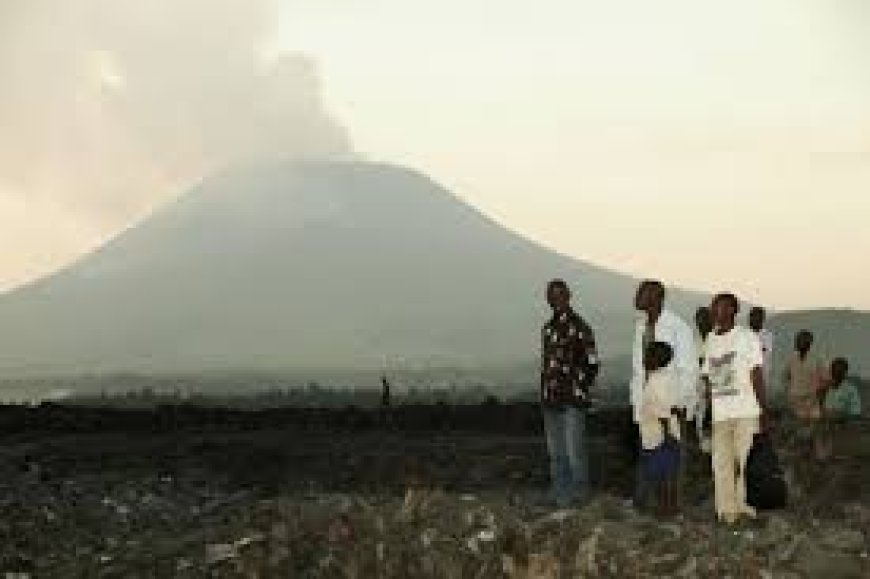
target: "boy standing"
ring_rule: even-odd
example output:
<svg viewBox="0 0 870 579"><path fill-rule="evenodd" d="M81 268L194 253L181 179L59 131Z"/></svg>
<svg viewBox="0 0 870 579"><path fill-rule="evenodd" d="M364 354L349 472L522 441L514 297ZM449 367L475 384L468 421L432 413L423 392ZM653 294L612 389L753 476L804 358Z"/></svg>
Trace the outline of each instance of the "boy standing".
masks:
<svg viewBox="0 0 870 579"><path fill-rule="evenodd" d="M848 379L849 365L845 358L837 358L832 362L830 373L831 378L824 398L824 415L823 419L824 429L821 458L826 459L830 457L839 444L840 432L849 421L860 417L862 412L860 394L855 384Z"/></svg>
<svg viewBox="0 0 870 579"><path fill-rule="evenodd" d="M586 410L589 405L589 390L599 372L599 362L593 330L571 307L571 294L568 286L563 280L557 279L548 283L546 294L547 301L552 310L552 316L542 329L541 361L541 400L550 466L553 499L560 508L569 506L572 502L585 500L589 493L588 460L586 444Z"/></svg>
<svg viewBox="0 0 870 579"><path fill-rule="evenodd" d="M708 338L706 357L702 371L708 386L712 402L712 449L716 512L719 520L731 525L742 516L755 517L755 510L747 504L745 470L754 435L759 432L766 403L763 376L763 358L760 344L756 336L748 329L735 326L735 319L740 304L733 294L723 293L714 298L711 308L715 329Z"/></svg>
<svg viewBox="0 0 870 579"><path fill-rule="evenodd" d="M862 415L861 398L855 383L848 379L849 363L845 358L836 358L831 365L831 381L825 397L825 415L836 420L845 420L858 418Z"/></svg>
<svg viewBox="0 0 870 579"><path fill-rule="evenodd" d="M668 367L673 358L673 349L666 342L652 342L645 348L644 363L647 371L638 423L642 447L642 469L649 485L655 490L657 501L657 511L660 516L675 515L677 508L677 476L679 472L680 453L679 449L680 425L676 415L672 412L673 375Z"/></svg>

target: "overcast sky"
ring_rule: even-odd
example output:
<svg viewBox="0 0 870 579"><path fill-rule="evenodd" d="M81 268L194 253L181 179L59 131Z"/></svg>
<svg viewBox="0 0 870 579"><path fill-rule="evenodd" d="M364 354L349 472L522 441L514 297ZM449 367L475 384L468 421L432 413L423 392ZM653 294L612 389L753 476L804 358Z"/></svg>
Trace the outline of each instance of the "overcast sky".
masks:
<svg viewBox="0 0 870 579"><path fill-rule="evenodd" d="M170 196L184 183L212 167L262 154L277 144L298 154L360 154L421 169L508 227L568 254L637 275L661 277L670 283L706 290L728 288L771 307L850 306L870 309L870 276L865 266L870 240L870 7L861 0L474 0L153 0L80 0L64 4L65 18L58 18L57 2L8 0L7 15L0 14L0 73L20 88L0 99L4 136L0 136L0 242L21 249L0 257L0 284L9 286L54 268ZM268 128L266 138L250 135L250 124ZM274 63L282 55L301 52L311 60L293 58ZM137 84L165 87L142 93ZM289 113L274 104L290 101Z"/></svg>

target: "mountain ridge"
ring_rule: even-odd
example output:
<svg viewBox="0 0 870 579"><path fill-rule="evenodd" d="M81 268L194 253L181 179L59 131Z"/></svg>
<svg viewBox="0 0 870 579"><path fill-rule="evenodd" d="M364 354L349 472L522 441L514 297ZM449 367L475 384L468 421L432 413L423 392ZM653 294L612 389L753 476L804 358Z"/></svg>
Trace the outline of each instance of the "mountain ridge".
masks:
<svg viewBox="0 0 870 579"><path fill-rule="evenodd" d="M531 382L540 325L548 314L542 294L545 282L561 276L574 288L576 306L597 331L603 357L621 368L630 346L635 314L631 306L637 279L570 257L507 229L419 171L387 164L344 160L325 162L266 163L223 172L207 179L95 251L54 274L0 296L0 372L8 376L136 372L140 373L369 371L395 366L484 368L527 365ZM702 293L671 289L668 304L687 318L708 298Z"/></svg>

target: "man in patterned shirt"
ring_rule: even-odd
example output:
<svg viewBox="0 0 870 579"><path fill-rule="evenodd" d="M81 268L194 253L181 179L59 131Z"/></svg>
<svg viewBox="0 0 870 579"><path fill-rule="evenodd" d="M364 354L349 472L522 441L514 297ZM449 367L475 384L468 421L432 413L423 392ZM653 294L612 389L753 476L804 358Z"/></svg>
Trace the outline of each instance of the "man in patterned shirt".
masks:
<svg viewBox="0 0 870 579"><path fill-rule="evenodd" d="M586 443L586 419L585 412L589 405L589 389L598 374L599 364L594 335L588 324L572 309L570 289L564 281L557 279L548 283L546 297L554 314L542 329L541 399L549 458L553 498L559 507L565 507L576 501L585 501L589 492L588 461Z"/></svg>

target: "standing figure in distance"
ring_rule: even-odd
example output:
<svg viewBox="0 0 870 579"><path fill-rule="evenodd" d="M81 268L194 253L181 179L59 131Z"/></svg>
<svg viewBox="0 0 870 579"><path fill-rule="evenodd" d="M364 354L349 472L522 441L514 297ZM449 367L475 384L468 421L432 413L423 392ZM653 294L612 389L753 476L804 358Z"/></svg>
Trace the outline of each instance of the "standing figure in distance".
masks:
<svg viewBox="0 0 870 579"><path fill-rule="evenodd" d="M795 435L799 444L814 457L821 458L822 451L819 438L819 428L821 417L821 398L827 378L827 373L824 362L812 352L814 340L813 332L803 329L795 335L795 351L787 361L783 373L783 384L789 412L794 421Z"/></svg>
<svg viewBox="0 0 870 579"><path fill-rule="evenodd" d="M825 391L825 400L823 411L822 459L826 460L831 458L834 453L840 452L844 433L848 424L860 418L862 414L861 396L855 383L849 379L849 364L846 358L838 357L832 361L830 372L830 380Z"/></svg>
<svg viewBox="0 0 870 579"><path fill-rule="evenodd" d="M766 321L766 311L763 307L756 307L751 308L748 317L749 327L758 337L760 341L764 360L764 372L765 384L771 385L773 382L773 375L774 336L772 331L765 327Z"/></svg>

